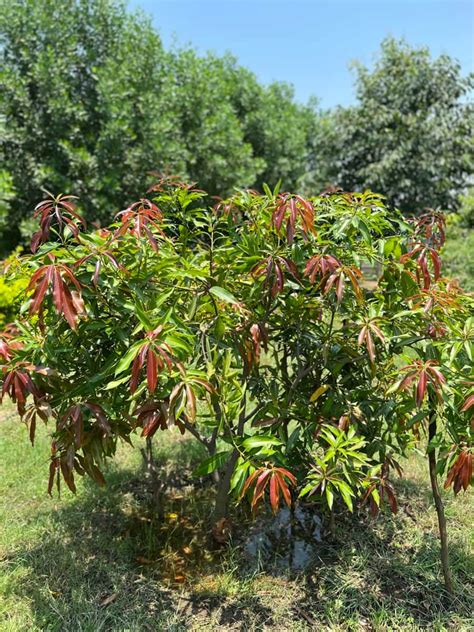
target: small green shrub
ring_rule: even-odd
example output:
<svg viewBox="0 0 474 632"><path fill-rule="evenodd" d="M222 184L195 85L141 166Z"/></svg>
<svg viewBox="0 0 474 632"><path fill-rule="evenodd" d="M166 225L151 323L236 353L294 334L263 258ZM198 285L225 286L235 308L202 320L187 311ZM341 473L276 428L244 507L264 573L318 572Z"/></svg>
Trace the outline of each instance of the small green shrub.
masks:
<svg viewBox="0 0 474 632"><path fill-rule="evenodd" d="M20 271L21 265L18 257L21 250L19 247L15 252L10 255L4 262L4 271L0 279L0 327L2 328L8 323L12 322L17 316L25 290L28 284L28 276Z"/></svg>

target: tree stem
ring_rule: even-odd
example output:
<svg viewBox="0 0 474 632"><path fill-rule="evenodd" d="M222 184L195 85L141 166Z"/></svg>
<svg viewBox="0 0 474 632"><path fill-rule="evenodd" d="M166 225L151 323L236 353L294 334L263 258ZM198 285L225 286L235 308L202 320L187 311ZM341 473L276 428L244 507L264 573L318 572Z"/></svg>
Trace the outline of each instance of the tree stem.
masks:
<svg viewBox="0 0 474 632"><path fill-rule="evenodd" d="M336 523L335 519L334 506L330 511L330 529L331 537L334 541L336 538Z"/></svg>
<svg viewBox="0 0 474 632"><path fill-rule="evenodd" d="M147 437L146 442L145 449L142 449L142 455L144 459L147 475L150 480L153 497L153 504L157 520L162 520L164 516L164 493L166 488L166 484L159 480L157 467L154 459L153 450L153 441L151 437Z"/></svg>
<svg viewBox="0 0 474 632"><path fill-rule="evenodd" d="M214 512L213 513L213 522L214 524L221 519L228 517L230 487L232 476L239 454L238 450L234 449L228 461L223 474L219 482L216 496Z"/></svg>
<svg viewBox="0 0 474 632"><path fill-rule="evenodd" d="M448 544L446 518L444 512L444 508L437 481L436 466L436 452L433 446L428 453L430 478L433 497L437 514L438 520L441 549L440 554L443 574L446 590L453 595L453 585L449 562ZM429 442L436 436L436 413L431 413L429 423Z"/></svg>
<svg viewBox="0 0 474 632"><path fill-rule="evenodd" d="M235 447L226 465L225 469L219 482L213 515L213 522L214 524L219 520L228 516L229 504L229 497L231 481L235 466L239 457L239 451ZM247 397L245 391L244 396L242 409L239 418L236 436L242 436L246 420L247 420L246 411L246 405Z"/></svg>

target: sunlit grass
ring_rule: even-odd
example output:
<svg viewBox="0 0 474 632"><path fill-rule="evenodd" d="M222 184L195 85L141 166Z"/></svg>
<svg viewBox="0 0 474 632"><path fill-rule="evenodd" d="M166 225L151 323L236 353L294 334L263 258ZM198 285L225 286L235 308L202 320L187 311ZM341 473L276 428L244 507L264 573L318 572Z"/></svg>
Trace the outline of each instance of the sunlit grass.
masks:
<svg viewBox="0 0 474 632"><path fill-rule="evenodd" d="M155 454L160 465L159 478L167 485L162 494L155 495L143 469L139 449L123 445L116 460L107 470L108 488L100 489L90 481L79 481L77 496L64 489L61 499L46 496L49 449L47 431L41 429L35 448L30 447L25 429L14 414L0 422L0 631L39 630L258 630L471 630L473 625L473 507L472 496L445 494L453 571L458 591L453 600L443 591L439 566L436 516L430 496L425 461L414 459L406 465L406 477L398 483L400 511L396 517L385 514L373 525L365 515L339 518L336 543L325 540L318 548L315 563L304 575L249 568L243 561L239 542L247 527L236 525L233 545L225 549L211 549L208 530L213 491L210 484L192 479L191 471L203 453L194 441L173 433L159 433L155 440Z"/></svg>

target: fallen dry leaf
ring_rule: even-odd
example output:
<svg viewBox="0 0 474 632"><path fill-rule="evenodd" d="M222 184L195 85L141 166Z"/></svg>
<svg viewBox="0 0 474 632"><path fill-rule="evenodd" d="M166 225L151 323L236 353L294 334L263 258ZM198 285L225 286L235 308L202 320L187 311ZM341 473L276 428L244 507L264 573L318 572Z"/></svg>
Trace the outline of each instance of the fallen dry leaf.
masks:
<svg viewBox="0 0 474 632"><path fill-rule="evenodd" d="M106 597L100 602L100 606L102 607L106 607L107 606L116 600L117 596L117 593L112 593L112 594Z"/></svg>
<svg viewBox="0 0 474 632"><path fill-rule="evenodd" d="M145 565L149 565L155 563L154 560L151 560L143 556L138 556L137 555L136 560L139 564Z"/></svg>
<svg viewBox="0 0 474 632"><path fill-rule="evenodd" d="M231 524L230 520L226 518L222 518L216 522L212 530L212 535L214 539L217 543L222 544L226 543L229 539L231 534Z"/></svg>

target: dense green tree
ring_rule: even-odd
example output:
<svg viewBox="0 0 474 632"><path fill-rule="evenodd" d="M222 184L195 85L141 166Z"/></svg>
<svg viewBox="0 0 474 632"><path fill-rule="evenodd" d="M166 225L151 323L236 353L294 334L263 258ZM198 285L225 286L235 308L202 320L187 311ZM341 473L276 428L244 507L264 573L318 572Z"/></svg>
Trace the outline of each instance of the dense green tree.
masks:
<svg viewBox="0 0 474 632"><path fill-rule="evenodd" d="M128 58L128 70L131 78L133 65L139 57L144 62L142 50L147 47L149 56L155 58L161 47L159 38L153 38L145 22L132 21L121 6L102 1L64 3L55 1L38 2L27 1L3 2L0 21L2 53L0 112L5 123L0 145L2 162L12 175L17 194L12 204L9 239L17 239L19 223L38 196L41 186L56 190L73 189L79 196L92 195L89 208L101 211L101 197L106 189L109 193L108 204L114 204L115 162L107 160L111 153L116 160L130 159L125 148L133 142L134 128L120 125L122 116L126 117L126 105L131 99L138 111L141 105L133 85L119 97L121 101L120 110L112 110L104 98L103 70L110 72L110 60L125 57L123 48L136 54ZM118 127L122 138L117 142L114 132ZM136 34L135 25L140 25L141 37ZM120 78L111 77L111 81L117 86ZM126 174L130 168L127 163L122 170Z"/></svg>
<svg viewBox="0 0 474 632"><path fill-rule="evenodd" d="M319 161L328 164L326 178L348 190L370 188L384 192L391 203L408 213L417 212L428 206L449 210L455 209L459 198L473 173L474 157L474 108L468 97L473 84L473 76L463 77L458 63L445 54L433 60L427 48L411 48L407 43L389 38L383 42L380 55L372 71L357 63L357 104L352 107L336 109L327 119L330 123L326 134L319 136L316 151Z"/></svg>
<svg viewBox="0 0 474 632"><path fill-rule="evenodd" d="M294 187L305 170L311 109L295 104L290 87L282 85L261 86L252 73L238 65L233 57L198 56L191 50L165 51L157 32L143 15L127 13L120 0L76 0L66 3L59 0L0 0L0 94L0 157L4 171L0 185L1 200L8 198L6 230L2 231L5 248L18 241L22 221L41 194L40 189L72 191L86 201L88 218L108 221L124 202L133 200L146 186L149 170L164 170L195 180L211 194L229 192L235 187L260 186L265 180L272 184L281 176L284 188Z"/></svg>

